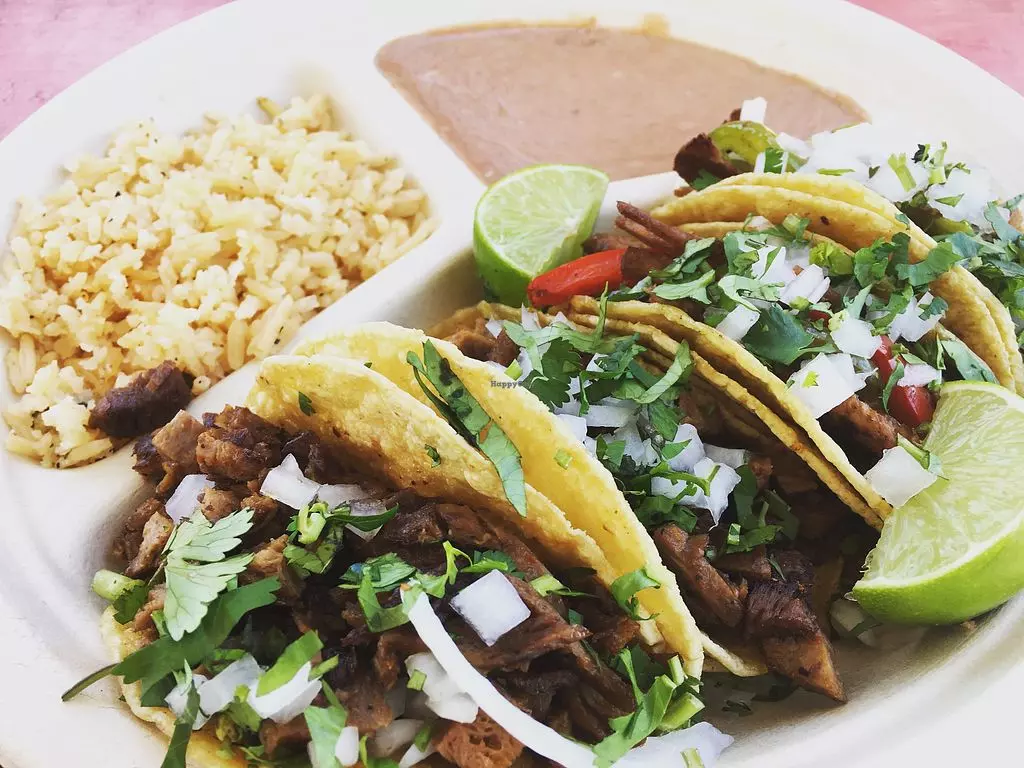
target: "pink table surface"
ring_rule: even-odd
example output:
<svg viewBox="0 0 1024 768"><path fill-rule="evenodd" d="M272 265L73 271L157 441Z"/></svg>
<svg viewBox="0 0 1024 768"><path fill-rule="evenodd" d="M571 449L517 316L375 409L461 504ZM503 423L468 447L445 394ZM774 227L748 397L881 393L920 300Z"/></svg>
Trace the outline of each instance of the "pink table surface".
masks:
<svg viewBox="0 0 1024 768"><path fill-rule="evenodd" d="M0 138L50 98L98 65L131 46L172 25L221 4L224 0L0 0ZM1017 43L1024 35L1024 11L1014 9L1017 0L857 0L859 4L891 17L967 57L1019 91L1024 91L1024 57L1017 54Z"/></svg>

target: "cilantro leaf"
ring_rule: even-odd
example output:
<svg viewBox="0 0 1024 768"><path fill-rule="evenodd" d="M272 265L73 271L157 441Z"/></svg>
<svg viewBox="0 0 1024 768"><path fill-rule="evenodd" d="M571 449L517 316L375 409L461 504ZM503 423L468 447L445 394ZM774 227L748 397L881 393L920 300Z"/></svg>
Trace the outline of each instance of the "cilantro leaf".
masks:
<svg viewBox="0 0 1024 768"><path fill-rule="evenodd" d="M496 570L506 573L516 575L521 574L514 560L507 554L501 551L492 550L474 551L472 558L472 562L467 566L461 569L461 573L481 574Z"/></svg>
<svg viewBox="0 0 1024 768"><path fill-rule="evenodd" d="M309 416L314 414L315 410L312 405L312 402L308 395L302 392L298 392L298 404L301 411L304 415Z"/></svg>
<svg viewBox="0 0 1024 768"><path fill-rule="evenodd" d="M303 577L311 573L322 574L329 568L338 549L343 541L343 529L336 525L329 525L326 532L320 538L313 549L307 548L293 544L286 545L283 554L287 562Z"/></svg>
<svg viewBox="0 0 1024 768"><path fill-rule="evenodd" d="M670 301L680 300L684 298L690 298L705 304L710 302L706 289L715 279L715 270L708 270L699 277L685 282L661 283L653 289L654 294L660 298Z"/></svg>
<svg viewBox="0 0 1024 768"><path fill-rule="evenodd" d="M195 722L199 714L199 695L194 682L190 682L186 697L186 704L180 716L176 719L175 724L164 759L161 764L160 768L185 768L187 747L190 740Z"/></svg>
<svg viewBox="0 0 1024 768"><path fill-rule="evenodd" d="M303 716L310 734L311 750L315 756L315 764L324 768L330 768L338 765L335 755L335 747L347 720L347 712L341 705L332 703L329 707L310 706L304 711Z"/></svg>
<svg viewBox="0 0 1024 768"><path fill-rule="evenodd" d="M166 556L202 562L214 562L222 560L227 552L238 546L241 541L240 537L252 527L254 510L247 508L230 514L211 524L201 513L197 513L181 521L170 538L165 548Z"/></svg>
<svg viewBox="0 0 1024 768"><path fill-rule="evenodd" d="M999 383L988 365L962 342L958 339L943 339L939 342L942 349L952 360L962 378L966 380L984 381L994 383Z"/></svg>
<svg viewBox="0 0 1024 768"><path fill-rule="evenodd" d="M644 621L656 618L652 616L642 617L639 612L639 601L636 596L641 590L649 588L660 589L661 584L647 573L646 568L641 568L614 579L610 591L613 597L623 610L634 620Z"/></svg>
<svg viewBox="0 0 1024 768"><path fill-rule="evenodd" d="M690 186L696 191L700 191L720 181L721 180L703 168L700 169L696 178L690 182Z"/></svg>
<svg viewBox="0 0 1024 768"><path fill-rule="evenodd" d="M637 744L653 733L663 720L669 707L674 693L679 685L666 675L658 675L646 693L638 697L638 708L631 714L611 719L609 723L612 733L593 747L598 768L608 768ZM622 651L619 656L630 677L634 690L638 690L637 678L632 666L632 658L627 651Z"/></svg>
<svg viewBox="0 0 1024 768"><path fill-rule="evenodd" d="M743 339L743 346L760 358L789 365L814 347L816 338L806 331L798 319L778 305L774 304L761 312L757 321Z"/></svg>
<svg viewBox="0 0 1024 768"><path fill-rule="evenodd" d="M405 605L401 602L394 606L383 608L378 601L377 592L373 585L371 573L365 569L357 593L357 598L367 620L367 626L372 632L379 633L405 624L409 621Z"/></svg>
<svg viewBox="0 0 1024 768"><path fill-rule="evenodd" d="M922 261L898 266L896 272L898 277L907 279L911 286L917 287L927 285L954 266L958 260L958 256L948 242L942 242L929 252L928 256Z"/></svg>
<svg viewBox="0 0 1024 768"><path fill-rule="evenodd" d="M207 613L196 630L177 640L168 635L160 638L126 657L112 668L112 674L123 677L124 683L132 683L144 679L154 682L186 666L193 667L222 645L241 618L252 610L272 604L275 600L274 594L281 585L277 578L267 578L223 593L211 604Z"/></svg>
<svg viewBox="0 0 1024 768"><path fill-rule="evenodd" d="M684 380L692 368L693 364L689 346L686 342L680 342L672 363L663 376L639 396L631 399L642 405L651 404L660 398L674 385Z"/></svg>
<svg viewBox="0 0 1024 768"><path fill-rule="evenodd" d="M986 206L984 212L984 217L992 226L997 238L1001 241L1007 243L1014 243L1018 241L1022 233L1015 228L1003 217L999 211L999 206L994 202L989 202Z"/></svg>
<svg viewBox="0 0 1024 768"><path fill-rule="evenodd" d="M429 457L431 458L433 467L440 465L441 461L441 457L439 453L435 447L431 445L425 445L425 449Z"/></svg>
<svg viewBox="0 0 1024 768"><path fill-rule="evenodd" d="M530 581L530 585L542 598L552 594L569 597L577 597L586 596L586 593L575 591L567 587L551 574L547 573Z"/></svg>
<svg viewBox="0 0 1024 768"><path fill-rule="evenodd" d="M810 263L820 266L833 276L851 275L854 271L854 256L837 244L830 241L821 241L812 247L809 255Z"/></svg>
<svg viewBox="0 0 1024 768"><path fill-rule="evenodd" d="M396 554L390 553L371 558L362 563L352 564L342 577L342 581L356 585L361 584L364 578L369 575L371 585L374 589L382 591L392 589L416 573L415 567L409 564Z"/></svg>
<svg viewBox="0 0 1024 768"><path fill-rule="evenodd" d="M747 299L759 299L771 302L778 301L780 296L778 284L765 283L758 279L730 274L720 279L717 284L718 289L729 298L738 304L752 310L759 311L758 307Z"/></svg>
<svg viewBox="0 0 1024 768"><path fill-rule="evenodd" d="M462 432L493 464L503 485L507 499L521 516L526 516L526 491L520 453L505 433L468 391L452 370L450 364L437 351L430 340L423 343L423 361L413 352L409 352L407 359L420 386L453 427ZM437 390L437 395L432 391L427 381Z"/></svg>
<svg viewBox="0 0 1024 768"><path fill-rule="evenodd" d="M293 678L302 666L311 660L316 653L322 649L323 645L315 631L307 631L299 638L287 646L280 657L269 670L260 677L256 692L259 697L276 690Z"/></svg>
<svg viewBox="0 0 1024 768"><path fill-rule="evenodd" d="M246 568L253 558L253 554L244 554L223 561L200 564L189 563L178 557L169 558L165 567L166 595L163 611L168 633L175 640L180 640L183 635L196 629L207 612L210 604Z"/></svg>

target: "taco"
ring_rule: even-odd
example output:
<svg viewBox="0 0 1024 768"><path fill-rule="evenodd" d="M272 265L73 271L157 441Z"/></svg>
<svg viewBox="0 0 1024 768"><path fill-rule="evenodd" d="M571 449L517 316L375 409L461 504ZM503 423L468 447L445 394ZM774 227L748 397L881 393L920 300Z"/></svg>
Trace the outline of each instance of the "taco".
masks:
<svg viewBox="0 0 1024 768"><path fill-rule="evenodd" d="M101 571L93 587L114 603L103 616L103 631L117 662L72 688L66 699L110 673L118 677L132 712L172 737L164 765L245 766L455 765L464 768L504 768L529 753L572 767L644 760L667 764L693 749L708 766L731 740L695 717L702 707L696 678L687 676L673 648L646 643L638 594L657 589L657 582L636 574L619 574L587 534L572 527L553 504L519 478L527 515L520 517L494 468L442 419L360 362L328 357L278 357L265 360L244 408L228 407L199 421L183 412L136 448L136 469L160 485L126 521L113 547L124 572Z"/></svg>
<svg viewBox="0 0 1024 768"><path fill-rule="evenodd" d="M843 700L843 688L835 669L823 606L838 584L824 589L817 616L809 601L815 565L794 547L815 538L816 556L835 550L828 543L853 534L868 545L874 534L846 509L854 505L878 527L881 522L843 478L791 427L687 347L652 329L584 315L552 318L486 304L463 311L430 331L450 342L431 340L423 333L382 323L368 324L307 343L298 353L333 354L365 361L422 402L434 404L444 389L421 385L408 361L428 344L441 355L466 391L483 405L521 451L526 480L554 500L575 526L592 534L612 562L625 571L639 552L651 563L661 556L678 583L702 631L705 654L731 673L745 677L775 671L812 690ZM805 620L785 628L771 623L783 610ZM799 534L800 515L807 517L805 534ZM704 439L729 446L704 445Z"/></svg>
<svg viewBox="0 0 1024 768"><path fill-rule="evenodd" d="M950 272L957 259L947 249L937 248L915 263L911 255L916 247L910 235L871 220L878 215L861 208L847 217L838 203L762 184L714 186L688 195L658 210L676 218L714 219L716 215L740 220L706 221L672 226L623 203L619 223L630 240L620 240L618 272L607 271L614 290L608 303L610 317L653 325L678 340L685 340L730 378L737 380L777 414L797 426L883 519L912 492L886 469L867 475L888 451L902 443L912 454L925 435L941 382L954 379L997 380L1001 370L1004 384L1014 382L1005 351L983 302L970 291L946 301L929 288ZM595 299L575 296L573 271L587 267L585 262L575 262L536 279L529 290L536 303L550 296L569 301L576 312L597 313Z"/></svg>
<svg viewBox="0 0 1024 768"><path fill-rule="evenodd" d="M860 124L814 135L807 141L776 134L763 124L764 103L758 108L694 138L682 147L675 159L675 170L694 188L735 185L762 185L809 194L865 209L908 228L908 233L927 253L937 246L935 238L946 242L962 260L952 271L950 291L959 294L972 293L982 301L991 316L1007 355L1017 393L1024 393L1024 363L1020 333L1024 319L1024 303L1019 296L1021 225L1020 197L1001 199L984 168L971 168L960 158L955 158L946 142L927 144L913 143L876 126ZM777 172L750 173L751 168Z"/></svg>

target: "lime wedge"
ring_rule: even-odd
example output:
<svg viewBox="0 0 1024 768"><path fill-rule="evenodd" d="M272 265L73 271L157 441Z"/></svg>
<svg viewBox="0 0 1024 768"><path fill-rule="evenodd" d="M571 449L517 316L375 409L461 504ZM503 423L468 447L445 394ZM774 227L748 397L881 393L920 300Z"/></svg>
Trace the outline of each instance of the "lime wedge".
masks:
<svg viewBox="0 0 1024 768"><path fill-rule="evenodd" d="M963 621L1000 605L1024 587L1024 424L1024 399L993 383L955 382L944 385L925 448L940 457L943 476L887 518L878 545L869 556L865 576L855 585L852 593L865 610L883 622L941 624Z"/></svg>
<svg viewBox="0 0 1024 768"><path fill-rule="evenodd" d="M474 225L474 252L479 272L489 293L503 303L518 307L523 302L527 285L532 278L581 255L582 242L590 235L609 182L606 173L584 166L551 164L528 167L500 179L485 192L476 206Z"/></svg>

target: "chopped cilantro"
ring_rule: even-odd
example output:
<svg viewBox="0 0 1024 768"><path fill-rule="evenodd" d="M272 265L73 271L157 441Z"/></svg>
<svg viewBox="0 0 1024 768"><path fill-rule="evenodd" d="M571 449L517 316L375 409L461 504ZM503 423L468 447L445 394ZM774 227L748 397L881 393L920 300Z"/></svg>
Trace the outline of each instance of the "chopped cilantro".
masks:
<svg viewBox="0 0 1024 768"><path fill-rule="evenodd" d="M911 286L917 287L927 285L954 266L959 258L948 242L941 242L933 249L929 253L925 259L917 263L897 264L896 273L898 277L907 279Z"/></svg>
<svg viewBox="0 0 1024 768"><path fill-rule="evenodd" d="M640 591L650 588L660 589L661 584L647 573L646 568L641 568L614 579L610 591L615 600L631 619L644 621L656 618L652 616L641 616L639 610L639 601L636 595Z"/></svg>
<svg viewBox="0 0 1024 768"><path fill-rule="evenodd" d="M743 339L743 345L754 354L763 359L790 365L803 355L815 349L816 338L806 331L797 318L778 305L774 304L761 312L758 319Z"/></svg>
<svg viewBox="0 0 1024 768"><path fill-rule="evenodd" d="M414 670L407 683L407 688L416 691L422 691L426 678L426 674L421 670L418 669Z"/></svg>
<svg viewBox="0 0 1024 768"><path fill-rule="evenodd" d="M560 449L555 452L554 458L557 464L563 469L569 468L572 458L571 456L566 450Z"/></svg>
<svg viewBox="0 0 1024 768"><path fill-rule="evenodd" d="M432 460L432 466L434 467L438 466L441 462L441 457L439 453L435 447L429 444L425 446L425 450L427 454Z"/></svg>
<svg viewBox="0 0 1024 768"><path fill-rule="evenodd" d="M312 402L308 395L302 392L298 392L298 404L302 413L308 416L312 415L316 412L312 405Z"/></svg>
<svg viewBox="0 0 1024 768"><path fill-rule="evenodd" d="M804 378L803 382L801 386L805 388L809 388L813 387L818 386L818 376L817 372L813 371L808 371Z"/></svg>
<svg viewBox="0 0 1024 768"><path fill-rule="evenodd" d="M894 371L892 372L883 389L881 397L884 409L888 414L889 410L889 400L893 390L903 376L905 368L902 362L897 361Z"/></svg>
<svg viewBox="0 0 1024 768"><path fill-rule="evenodd" d="M190 681L186 696L186 703L181 715L176 718L174 727L164 759L161 764L160 768L185 768L187 747L190 740L195 722L199 714L199 695L194 682Z"/></svg>
<svg viewBox="0 0 1024 768"><path fill-rule="evenodd" d="M421 388L446 419L492 462L502 483L507 499L521 516L526 516L526 499L525 482L520 453L502 429L487 413L456 376L447 360L438 353L430 340L423 343L423 361L413 352L409 352L407 359Z"/></svg>
<svg viewBox="0 0 1024 768"><path fill-rule="evenodd" d="M1000 212L1000 207L995 202L991 202L986 205L984 213L984 217L992 226L996 236L1000 241L1008 243L1014 243L1021 239L1021 232L1016 229L1004 218Z"/></svg>
<svg viewBox="0 0 1024 768"><path fill-rule="evenodd" d="M323 645L315 631L308 631L299 638L287 646L281 656L268 671L260 677L256 692L259 697L276 690L293 678L304 664L310 661L316 653L322 649Z"/></svg>
<svg viewBox="0 0 1024 768"><path fill-rule="evenodd" d="M332 703L329 707L308 706L304 712L303 716L310 735L310 745L311 757L315 757L316 765L327 767L336 765L335 752L335 747L347 720L347 712L340 704Z"/></svg>
<svg viewBox="0 0 1024 768"><path fill-rule="evenodd" d="M370 572L364 569L362 578L357 591L357 598L366 619L367 627L371 631L377 633L383 632L408 623L407 607L401 602L391 607L384 608L380 605Z"/></svg>
<svg viewBox="0 0 1024 768"><path fill-rule="evenodd" d="M819 169L815 172L821 175L832 176L840 176L854 172L854 169L848 168L830 168L828 169Z"/></svg>
<svg viewBox="0 0 1024 768"><path fill-rule="evenodd" d="M965 380L984 381L994 383L998 383L995 376L987 364L959 339L952 338L950 339L942 339L939 343L942 349L953 361L960 376Z"/></svg>
<svg viewBox="0 0 1024 768"><path fill-rule="evenodd" d="M696 191L700 191L720 181L721 180L704 169L700 169L696 178L690 182L690 186Z"/></svg>
<svg viewBox="0 0 1024 768"><path fill-rule="evenodd" d="M959 203L964 196L964 193L953 196L948 196L939 198L935 198L935 202L941 203L949 206L954 207L959 204Z"/></svg>
<svg viewBox="0 0 1024 768"><path fill-rule="evenodd" d="M787 153L779 147L767 147L764 152L765 156L764 167L764 173L783 173L786 169L786 165L785 160Z"/></svg>
<svg viewBox="0 0 1024 768"><path fill-rule="evenodd" d="M530 581L530 585L543 597L553 594L568 597L577 597L584 596L587 594L569 589L551 574L547 573Z"/></svg>
<svg viewBox="0 0 1024 768"><path fill-rule="evenodd" d="M362 563L353 564L342 576L342 582L359 586L368 575L372 588L382 591L393 589L401 583L416 573L415 567L407 563L399 556L393 553L387 554L371 558Z"/></svg>
<svg viewBox="0 0 1024 768"><path fill-rule="evenodd" d="M902 185L904 190L909 192L916 186L916 182L907 165L907 158L905 153L891 155L888 160L888 165L894 172Z"/></svg>
<svg viewBox="0 0 1024 768"><path fill-rule="evenodd" d="M667 301L677 301L687 297L705 304L710 302L706 289L715 280L715 271L709 269L699 277L683 282L667 282L658 284L652 291L655 295Z"/></svg>
<svg viewBox="0 0 1024 768"><path fill-rule="evenodd" d="M809 259L811 263L820 266L833 276L849 275L853 273L853 256L844 248L830 241L822 241L811 247Z"/></svg>
<svg viewBox="0 0 1024 768"><path fill-rule="evenodd" d="M474 551L471 564L459 570L464 573L481 574L496 570L510 574L517 575L521 573L513 559L505 553L497 550L487 550L485 551Z"/></svg>

